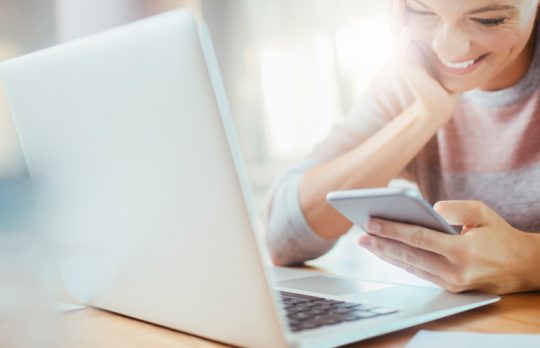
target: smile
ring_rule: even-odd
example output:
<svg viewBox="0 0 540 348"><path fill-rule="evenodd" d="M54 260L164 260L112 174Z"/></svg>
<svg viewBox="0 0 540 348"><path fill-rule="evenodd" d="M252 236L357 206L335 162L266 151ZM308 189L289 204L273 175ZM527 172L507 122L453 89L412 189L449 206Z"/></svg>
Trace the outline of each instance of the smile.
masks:
<svg viewBox="0 0 540 348"><path fill-rule="evenodd" d="M485 54L477 58L459 62L448 62L441 59L437 59L439 69L444 72L451 74L460 75L468 74L474 70L479 66L480 66L484 59L488 54Z"/></svg>

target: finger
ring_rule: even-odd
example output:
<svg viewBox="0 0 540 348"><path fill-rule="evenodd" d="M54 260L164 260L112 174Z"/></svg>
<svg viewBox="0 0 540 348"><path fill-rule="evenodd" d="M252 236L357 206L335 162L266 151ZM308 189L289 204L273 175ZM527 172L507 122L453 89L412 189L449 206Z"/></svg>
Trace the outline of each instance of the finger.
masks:
<svg viewBox="0 0 540 348"><path fill-rule="evenodd" d="M452 267L444 256L420 249L412 247L406 244L393 240L375 236L369 236L369 235L363 238L361 245L366 247L368 250L393 258L420 270L441 275L448 274Z"/></svg>
<svg viewBox="0 0 540 348"><path fill-rule="evenodd" d="M463 225L469 228L482 226L489 222L489 216L493 211L483 203L478 201L459 201L456 200L452 201L443 201L437 202L434 206L434 208L448 223L456 225Z"/></svg>
<svg viewBox="0 0 540 348"><path fill-rule="evenodd" d="M379 254L373 250L372 253L382 260L402 269L420 278L424 279L433 283L443 288L447 288L448 285L444 279L437 275L429 272L418 269L401 261L388 256L383 254Z"/></svg>
<svg viewBox="0 0 540 348"><path fill-rule="evenodd" d="M434 76L431 66L428 60L417 43L413 42L408 28L404 27L401 31L396 42L396 50L392 60L394 65L407 84L411 89L416 98L428 104L433 102L429 97L438 95L447 96L448 92L437 80Z"/></svg>
<svg viewBox="0 0 540 348"><path fill-rule="evenodd" d="M409 70L416 73L423 72L422 76L427 76L433 79L433 71L429 61L417 42L412 40L410 32L407 26L404 30L406 37L409 41L405 51L404 51L406 59L407 65L413 69Z"/></svg>
<svg viewBox="0 0 540 348"><path fill-rule="evenodd" d="M405 26L402 26L396 34L395 36L396 42L396 51L394 56L394 60L398 63L400 67L404 64L401 64L405 61L404 56L408 51L411 41L411 37L409 29Z"/></svg>
<svg viewBox="0 0 540 348"><path fill-rule="evenodd" d="M405 0L392 0L391 18L390 16L391 23L392 33L395 40L398 38L401 31L405 24Z"/></svg>
<svg viewBox="0 0 540 348"><path fill-rule="evenodd" d="M419 226L391 221L371 218L365 226L366 231L371 234L401 242L417 248L425 250L445 256L452 255L458 245L458 236L444 233Z"/></svg>

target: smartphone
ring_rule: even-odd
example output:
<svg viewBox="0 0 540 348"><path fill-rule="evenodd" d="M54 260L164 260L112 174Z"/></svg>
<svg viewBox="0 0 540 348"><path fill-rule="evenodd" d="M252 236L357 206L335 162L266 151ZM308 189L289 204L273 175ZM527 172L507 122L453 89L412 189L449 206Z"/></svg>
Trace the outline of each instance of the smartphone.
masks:
<svg viewBox="0 0 540 348"><path fill-rule="evenodd" d="M328 193L326 198L329 204L356 225L364 229L367 222L370 217L377 218L421 226L438 231L451 234L460 234L462 227L448 224L432 207L429 203L422 199L418 192L409 188L371 188L369 189L362 189L335 191Z"/></svg>

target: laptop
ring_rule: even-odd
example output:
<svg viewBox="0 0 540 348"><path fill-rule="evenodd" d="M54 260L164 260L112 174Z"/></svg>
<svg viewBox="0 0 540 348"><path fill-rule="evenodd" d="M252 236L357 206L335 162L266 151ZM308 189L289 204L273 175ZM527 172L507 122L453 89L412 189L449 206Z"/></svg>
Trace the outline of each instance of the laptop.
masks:
<svg viewBox="0 0 540 348"><path fill-rule="evenodd" d="M330 347L362 340L495 302L500 297L474 293L454 294L435 288L367 282L311 272L271 267L266 256L262 230L256 212L215 57L206 30L187 10L180 9L113 29L105 32L5 62L0 65L0 78L9 104L30 175L36 188L39 227L47 234L55 253L65 287L74 298L88 305L232 345L251 347Z"/></svg>

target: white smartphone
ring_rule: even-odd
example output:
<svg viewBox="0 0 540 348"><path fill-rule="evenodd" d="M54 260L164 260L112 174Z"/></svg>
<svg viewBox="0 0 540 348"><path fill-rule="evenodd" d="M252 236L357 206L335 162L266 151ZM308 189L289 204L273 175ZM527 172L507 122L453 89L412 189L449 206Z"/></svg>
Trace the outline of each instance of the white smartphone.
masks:
<svg viewBox="0 0 540 348"><path fill-rule="evenodd" d="M356 225L363 229L365 225L370 217L377 218L421 226L434 230L451 234L459 234L461 230L461 226L454 226L447 223L432 207L429 203L422 199L419 193L413 189L405 188L375 188L371 189L359 189L353 190L335 191L328 193L326 198L329 204Z"/></svg>

